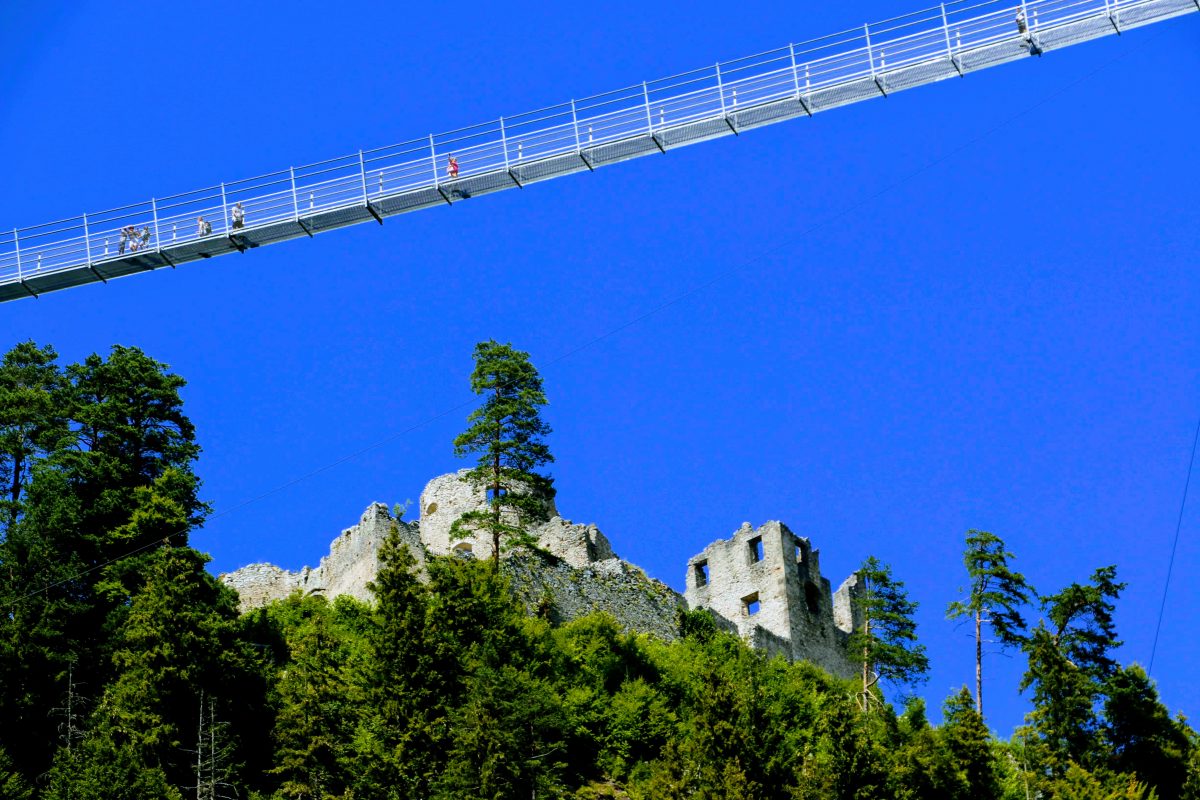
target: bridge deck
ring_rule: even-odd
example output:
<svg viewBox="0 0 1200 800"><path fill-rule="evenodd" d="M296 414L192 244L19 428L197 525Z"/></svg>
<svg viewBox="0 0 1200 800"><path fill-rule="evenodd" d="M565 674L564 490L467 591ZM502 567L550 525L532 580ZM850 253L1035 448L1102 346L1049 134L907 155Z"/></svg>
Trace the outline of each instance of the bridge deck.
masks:
<svg viewBox="0 0 1200 800"><path fill-rule="evenodd" d="M706 140L812 114L1046 52L1200 10L1198 0L986 0L961 1L692 72L452 132L143 203L0 234L0 302L250 249L439 205L445 205ZM232 216L240 203L245 224L235 228Z"/></svg>

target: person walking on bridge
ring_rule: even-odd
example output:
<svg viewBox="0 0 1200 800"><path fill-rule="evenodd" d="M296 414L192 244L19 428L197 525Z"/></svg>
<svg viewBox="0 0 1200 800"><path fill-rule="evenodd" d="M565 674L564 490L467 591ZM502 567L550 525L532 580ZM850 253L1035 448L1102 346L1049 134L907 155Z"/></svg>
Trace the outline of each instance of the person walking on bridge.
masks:
<svg viewBox="0 0 1200 800"><path fill-rule="evenodd" d="M457 178L459 174L459 164L456 158L452 155L449 155L448 164L446 170L448 177L453 180Z"/></svg>
<svg viewBox="0 0 1200 800"><path fill-rule="evenodd" d="M232 227L235 229L240 229L244 227L244 218L245 212L239 200L234 206L231 213Z"/></svg>

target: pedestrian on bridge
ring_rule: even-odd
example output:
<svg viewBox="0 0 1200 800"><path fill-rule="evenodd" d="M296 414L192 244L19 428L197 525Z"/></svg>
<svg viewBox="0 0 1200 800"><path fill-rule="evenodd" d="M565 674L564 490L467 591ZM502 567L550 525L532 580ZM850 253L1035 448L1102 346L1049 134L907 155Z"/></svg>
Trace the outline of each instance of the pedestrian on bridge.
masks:
<svg viewBox="0 0 1200 800"><path fill-rule="evenodd" d="M232 227L235 229L240 229L244 227L244 210L239 200L235 205L231 213Z"/></svg>
<svg viewBox="0 0 1200 800"><path fill-rule="evenodd" d="M1021 3L1016 10L1016 23L1019 33L1024 36L1028 33L1028 28L1024 3Z"/></svg>
<svg viewBox="0 0 1200 800"><path fill-rule="evenodd" d="M452 155L450 155L448 161L447 170L446 168L447 174L450 179L456 179L459 174L459 164L456 158Z"/></svg>

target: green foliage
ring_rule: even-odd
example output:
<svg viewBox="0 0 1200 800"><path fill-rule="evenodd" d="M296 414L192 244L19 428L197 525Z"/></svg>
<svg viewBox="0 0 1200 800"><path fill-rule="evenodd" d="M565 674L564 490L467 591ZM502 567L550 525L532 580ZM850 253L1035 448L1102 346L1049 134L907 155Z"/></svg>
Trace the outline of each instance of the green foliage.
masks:
<svg viewBox="0 0 1200 800"><path fill-rule="evenodd" d="M1035 706L1028 735L1006 744L992 739L965 688L947 700L941 726L930 725L923 702L912 698L898 717L874 682L913 683L927 668L903 585L872 558L861 571L853 645L863 656L862 680L837 680L811 664L767 658L727 632L706 610L680 613L680 639L668 642L622 630L614 618L600 613L555 626L528 615L495 565L450 557L417 562L395 527L382 546L372 603L296 595L238 618L233 594L205 570L207 558L187 546L188 532L207 514L192 467L199 450L178 395L184 381L136 349L123 348L59 369L52 350L24 342L0 362L0 798L18 800L214 800L226 797L362 800L539 797L746 800L963 800L1200 798L1200 754L1196 734L1181 720L1171 720L1142 669L1116 665L1113 613L1120 587L1110 567L1046 600L1046 617L1025 644ZM475 522L513 544L552 489L534 470L550 461L537 411L546 401L526 355L490 341L477 347L474 386L489 397L458 444L481 457L476 473L494 502ZM959 604L1009 641L1019 635L1018 592L1004 588L1007 554L994 536L975 533L967 572L1001 582L976 584Z"/></svg>
<svg viewBox="0 0 1200 800"><path fill-rule="evenodd" d="M1140 780L1156 790L1159 798L1180 797L1188 774L1188 758L1193 747L1188 738L1186 725L1171 719L1166 708L1159 702L1157 692L1145 671L1137 664L1115 671L1105 684L1103 738L1106 744L1108 768L1119 773L1136 774Z"/></svg>
<svg viewBox="0 0 1200 800"><path fill-rule="evenodd" d="M1022 690L1032 687L1034 708L1029 717L1040 740L1035 748L1042 770L1059 779L1070 762L1090 767L1101 763L1100 723L1098 708L1107 680L1114 675L1118 665L1109 653L1119 647L1113 619L1114 604L1125 584L1115 582L1115 566L1096 569L1089 585L1072 584L1060 593L1043 598L1043 608L1050 624L1039 623L1025 646L1029 666L1021 684Z"/></svg>
<svg viewBox="0 0 1200 800"><path fill-rule="evenodd" d="M1071 761L1061 775L1046 783L1043 795L1049 800L1151 800L1158 797L1153 790L1130 775L1108 773L1101 771L1090 771Z"/></svg>
<svg viewBox="0 0 1200 800"><path fill-rule="evenodd" d="M15 768L4 749L0 746L0 798L7 800L31 800L34 796L32 789L19 772Z"/></svg>
<svg viewBox="0 0 1200 800"><path fill-rule="evenodd" d="M1004 647L1018 646L1025 641L1026 622L1020 611L1035 594L1022 575L1011 570L1009 563L1014 557L998 536L989 532L972 529L967 532L964 562L970 581L963 598L950 604L946 613L949 619L968 617L975 623L976 667L976 709L982 715L982 687L983 625L989 626L997 643Z"/></svg>
<svg viewBox="0 0 1200 800"><path fill-rule="evenodd" d="M289 658L276 686L279 710L275 722L274 739L276 746L272 774L281 777L280 794L286 797L325 798L342 796L350 783L351 744L362 701L352 689L353 683L347 667L353 662L355 639L344 630L339 630L335 612L323 598L294 596L286 602L297 609L301 620L283 631Z"/></svg>
<svg viewBox="0 0 1200 800"><path fill-rule="evenodd" d="M199 482L191 468L199 450L178 394L185 382L136 348L114 347L106 359L96 355L60 370L54 362L54 350L25 342L6 355L0 370L0 391L13 405L0 405L0 468L8 479L4 536L0 544L0 599L10 611L0 617L0 678L6 686L21 687L0 697L0 740L29 778L49 770L56 738L47 709L60 705L69 663L94 699L115 678L115 643L155 550L166 541L185 546L189 528L202 520L207 508L197 498Z"/></svg>
<svg viewBox="0 0 1200 800"><path fill-rule="evenodd" d="M472 392L486 396L483 404L468 416L469 427L453 441L456 456L477 455L477 464L467 475L473 485L487 490L489 509L469 511L452 524L451 537L464 538L476 530L491 535L493 564L498 562L502 540L510 546L529 546L535 543L528 533L528 524L548 518L548 500L553 497L552 479L535 471L554 460L543 438L550 433L550 427L540 416L540 407L547 404L540 376L525 353L491 340L476 345L474 355L475 367L471 377Z"/></svg>
<svg viewBox="0 0 1200 800"><path fill-rule="evenodd" d="M853 657L860 660L862 677L860 699L861 708L866 711L871 701L873 688L881 679L900 686L923 682L929 666L924 646L917 643L916 624L913 617L918 604L909 600L903 583L892 576L891 568L872 556L867 558L857 572L859 590L851 596L857 618L862 620L851 636L847 646Z"/></svg>
<svg viewBox="0 0 1200 800"><path fill-rule="evenodd" d="M56 362L58 356L52 347L41 348L30 340L17 345L5 355L0 363L0 533L6 533L14 527L22 514L22 493L30 481L34 466L57 448L68 433L63 396L66 381Z"/></svg>

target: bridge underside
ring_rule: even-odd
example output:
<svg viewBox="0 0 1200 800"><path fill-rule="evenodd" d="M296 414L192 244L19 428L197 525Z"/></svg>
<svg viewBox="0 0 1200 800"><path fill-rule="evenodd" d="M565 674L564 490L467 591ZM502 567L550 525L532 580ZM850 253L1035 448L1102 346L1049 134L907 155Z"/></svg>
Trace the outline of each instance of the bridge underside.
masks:
<svg viewBox="0 0 1200 800"><path fill-rule="evenodd" d="M871 74L823 87L793 93L759 102L734 103L709 116L655 126L652 121L641 132L594 144L583 142L569 150L439 182L435 163L433 184L386 192L381 174L378 191L368 189L365 168L358 197L330 207L301 209L294 186L287 200L292 213L257 224L175 243L161 242L152 249L82 259L82 263L47 268L19 269L16 275L0 283L0 302L170 267L367 222L382 223L387 217L441 205L448 205L489 194L669 150L832 109L1036 55L1200 10L1200 0L1150 0L1122 6L1119 16L1101 14L1041 28L1020 36L1014 28L1011 36L976 47L948 48L939 57L889 68L883 64Z"/></svg>

